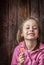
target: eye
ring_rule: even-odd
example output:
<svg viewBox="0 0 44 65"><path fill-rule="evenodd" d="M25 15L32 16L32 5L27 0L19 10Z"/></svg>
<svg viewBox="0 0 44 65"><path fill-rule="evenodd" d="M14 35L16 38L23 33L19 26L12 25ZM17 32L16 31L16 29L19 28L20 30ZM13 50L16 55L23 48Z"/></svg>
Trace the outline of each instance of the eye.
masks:
<svg viewBox="0 0 44 65"><path fill-rule="evenodd" d="M29 27L26 27L26 29L29 29Z"/></svg>
<svg viewBox="0 0 44 65"><path fill-rule="evenodd" d="M37 26L33 26L33 29L38 29L38 27Z"/></svg>

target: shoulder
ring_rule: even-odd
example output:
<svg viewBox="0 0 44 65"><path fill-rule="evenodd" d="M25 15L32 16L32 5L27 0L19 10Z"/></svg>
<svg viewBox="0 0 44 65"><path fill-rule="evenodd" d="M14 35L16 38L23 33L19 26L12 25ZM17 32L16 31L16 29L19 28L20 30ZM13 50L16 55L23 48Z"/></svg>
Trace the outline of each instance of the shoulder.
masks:
<svg viewBox="0 0 44 65"><path fill-rule="evenodd" d="M40 45L40 49L39 49L37 58L42 59L44 59L44 44L41 43Z"/></svg>
<svg viewBox="0 0 44 65"><path fill-rule="evenodd" d="M44 44L42 43L40 43L40 48L39 53L40 57L44 55Z"/></svg>
<svg viewBox="0 0 44 65"><path fill-rule="evenodd" d="M40 43L40 47L39 45L40 49L43 49L44 47L44 43Z"/></svg>
<svg viewBox="0 0 44 65"><path fill-rule="evenodd" d="M39 56L40 54L40 58L44 58L44 49L43 47L40 51Z"/></svg>
<svg viewBox="0 0 44 65"><path fill-rule="evenodd" d="M37 59L39 63L39 65L43 65L44 63L44 48L43 48L39 50L39 55L38 53Z"/></svg>

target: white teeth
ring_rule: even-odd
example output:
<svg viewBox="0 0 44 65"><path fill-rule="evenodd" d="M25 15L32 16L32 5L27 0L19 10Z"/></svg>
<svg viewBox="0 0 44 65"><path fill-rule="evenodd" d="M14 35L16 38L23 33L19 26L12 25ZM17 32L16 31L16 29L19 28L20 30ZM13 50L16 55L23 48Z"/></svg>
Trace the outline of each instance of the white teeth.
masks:
<svg viewBox="0 0 44 65"><path fill-rule="evenodd" d="M27 33L30 34L34 34L32 33Z"/></svg>
<svg viewBox="0 0 44 65"><path fill-rule="evenodd" d="M33 33L29 33L28 35L35 35Z"/></svg>

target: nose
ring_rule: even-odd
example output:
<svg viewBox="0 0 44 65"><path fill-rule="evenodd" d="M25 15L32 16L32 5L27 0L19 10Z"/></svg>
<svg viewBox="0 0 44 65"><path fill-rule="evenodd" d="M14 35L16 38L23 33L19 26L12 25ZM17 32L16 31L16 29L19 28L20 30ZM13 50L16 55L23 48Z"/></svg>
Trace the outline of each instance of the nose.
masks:
<svg viewBox="0 0 44 65"><path fill-rule="evenodd" d="M30 31L33 31L33 27L30 27Z"/></svg>

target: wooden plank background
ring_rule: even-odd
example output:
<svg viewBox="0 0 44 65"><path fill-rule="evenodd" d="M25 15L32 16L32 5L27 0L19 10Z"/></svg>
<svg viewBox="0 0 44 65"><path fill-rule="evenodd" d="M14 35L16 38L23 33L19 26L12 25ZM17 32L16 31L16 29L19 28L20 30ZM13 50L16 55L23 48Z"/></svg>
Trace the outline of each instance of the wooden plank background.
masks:
<svg viewBox="0 0 44 65"><path fill-rule="evenodd" d="M42 35L41 41L44 42L44 0L0 0L0 53L1 51L0 56L0 65L10 65L11 61L11 59L13 51L17 44L16 43L16 35L18 28L18 26L22 23L23 19L24 19L31 16L38 17L40 19L41 27L42 33L41 31Z"/></svg>

